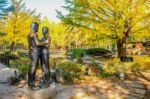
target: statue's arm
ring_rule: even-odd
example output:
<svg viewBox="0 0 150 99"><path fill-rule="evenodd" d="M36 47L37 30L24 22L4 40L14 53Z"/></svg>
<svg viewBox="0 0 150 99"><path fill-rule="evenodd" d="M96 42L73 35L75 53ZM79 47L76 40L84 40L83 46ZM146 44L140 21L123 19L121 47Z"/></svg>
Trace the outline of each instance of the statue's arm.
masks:
<svg viewBox="0 0 150 99"><path fill-rule="evenodd" d="M38 37L37 33L34 37L35 38L35 42L37 46L43 46L47 44L49 42L45 41L47 42L40 42L38 38Z"/></svg>
<svg viewBox="0 0 150 99"><path fill-rule="evenodd" d="M51 40L49 36L47 38L48 44L46 44L46 47L49 48Z"/></svg>
<svg viewBox="0 0 150 99"><path fill-rule="evenodd" d="M32 48L30 44L29 38L29 34L27 37L28 46L29 52L28 53L30 58L30 56Z"/></svg>

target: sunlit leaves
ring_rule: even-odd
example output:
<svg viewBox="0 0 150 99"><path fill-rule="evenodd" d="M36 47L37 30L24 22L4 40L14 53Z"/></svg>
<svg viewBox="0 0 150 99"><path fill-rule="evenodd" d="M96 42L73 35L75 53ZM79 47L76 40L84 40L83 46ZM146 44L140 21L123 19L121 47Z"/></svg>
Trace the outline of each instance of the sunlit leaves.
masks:
<svg viewBox="0 0 150 99"><path fill-rule="evenodd" d="M5 31L7 35L4 37L7 38L9 41L11 45L11 42L20 43L28 44L27 43L27 42L26 38L29 32L29 28L31 23L33 20L33 19L37 21L36 15L35 14L35 10L31 11L32 10L28 10L25 8L25 4L23 0L11 0L12 5L14 8L12 9L14 10L9 13L8 14L5 20L4 21L5 26L3 30L4 31ZM38 19L39 21L39 18Z"/></svg>
<svg viewBox="0 0 150 99"><path fill-rule="evenodd" d="M104 33L103 35L108 37L116 39L117 36L120 39L124 38L126 34L127 35L132 35L132 31L133 32L139 33L136 31L141 31L146 29L150 27L149 26L150 23L146 24L143 24L144 19L145 20L149 20L150 18L150 14L148 10L149 6L148 3L150 2L147 0L73 0L71 3L71 0L68 2L67 2L70 7L68 5L67 8L69 10L69 14L64 16L60 13L57 14L59 14L61 19L67 24L74 25L72 26L79 27L84 27L84 28L93 30L100 33ZM147 34L145 33L144 33L145 35Z"/></svg>

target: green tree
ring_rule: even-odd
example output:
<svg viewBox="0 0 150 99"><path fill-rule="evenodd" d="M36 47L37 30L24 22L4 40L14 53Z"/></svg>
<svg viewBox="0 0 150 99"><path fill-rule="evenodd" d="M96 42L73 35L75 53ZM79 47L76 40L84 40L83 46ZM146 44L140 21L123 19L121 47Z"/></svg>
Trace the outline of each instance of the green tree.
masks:
<svg viewBox="0 0 150 99"><path fill-rule="evenodd" d="M9 0L0 0L0 19L4 18L5 15L10 11L11 11L12 7L8 1Z"/></svg>
<svg viewBox="0 0 150 99"><path fill-rule="evenodd" d="M149 0L65 0L66 2L66 6L62 7L68 11L68 15L64 15L59 11L57 11L58 15L59 18L64 22L75 27L82 27L92 31L100 34L98 38L107 38L116 42L118 53L118 57L124 56L125 54L125 44L129 37L135 35L147 35L149 31L150 25L150 21L149 23L150 17L150 13L149 8L150 10Z"/></svg>
<svg viewBox="0 0 150 99"><path fill-rule="evenodd" d="M3 35L7 34L1 31L2 30L4 26L3 25L5 17L8 12L12 10L12 7L8 1L9 0L0 0L0 36L5 36Z"/></svg>

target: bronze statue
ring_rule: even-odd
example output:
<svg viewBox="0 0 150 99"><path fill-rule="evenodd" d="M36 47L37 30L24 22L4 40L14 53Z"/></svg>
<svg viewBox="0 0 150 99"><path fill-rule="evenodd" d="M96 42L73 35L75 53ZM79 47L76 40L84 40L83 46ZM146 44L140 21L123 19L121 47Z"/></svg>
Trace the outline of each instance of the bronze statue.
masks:
<svg viewBox="0 0 150 99"><path fill-rule="evenodd" d="M50 82L50 78L49 63L49 50L50 42L49 31L48 27L43 27L42 30L43 36L41 40L41 42L45 42L47 39L48 42L49 43L43 46L41 46L41 58L40 56L41 65L43 73L42 82L42 86L40 87L44 88L49 86Z"/></svg>
<svg viewBox="0 0 150 99"><path fill-rule="evenodd" d="M40 55L40 47L38 46L43 46L48 44L50 42L47 40L44 41L46 42L40 42L38 38L38 35L36 34L38 30L39 24L35 22L33 22L30 27L30 34L29 32L27 39L28 37L29 51L29 56L31 61L29 69L28 78L28 86L31 88L36 88L35 83L35 76L37 68L39 63Z"/></svg>

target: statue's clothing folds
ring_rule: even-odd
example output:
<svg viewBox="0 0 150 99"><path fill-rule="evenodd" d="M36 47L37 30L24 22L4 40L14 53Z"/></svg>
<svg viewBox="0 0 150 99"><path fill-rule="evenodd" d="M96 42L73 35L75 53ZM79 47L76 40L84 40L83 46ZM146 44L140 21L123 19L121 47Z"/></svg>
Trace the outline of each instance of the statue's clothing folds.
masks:
<svg viewBox="0 0 150 99"><path fill-rule="evenodd" d="M28 83L30 86L34 86L35 82L36 71L38 66L40 54L40 50L38 46L37 46L35 42L36 38L36 36L32 37L28 36L28 42L30 47L29 54L30 60L30 64L28 78Z"/></svg>
<svg viewBox="0 0 150 99"><path fill-rule="evenodd" d="M50 77L49 64L49 48L48 43L47 45L41 46L40 49L41 55L40 56L41 66L43 73L43 79L42 77L43 81L43 84L49 84L50 82ZM41 40L41 42L45 42L46 40L46 39L44 36Z"/></svg>

